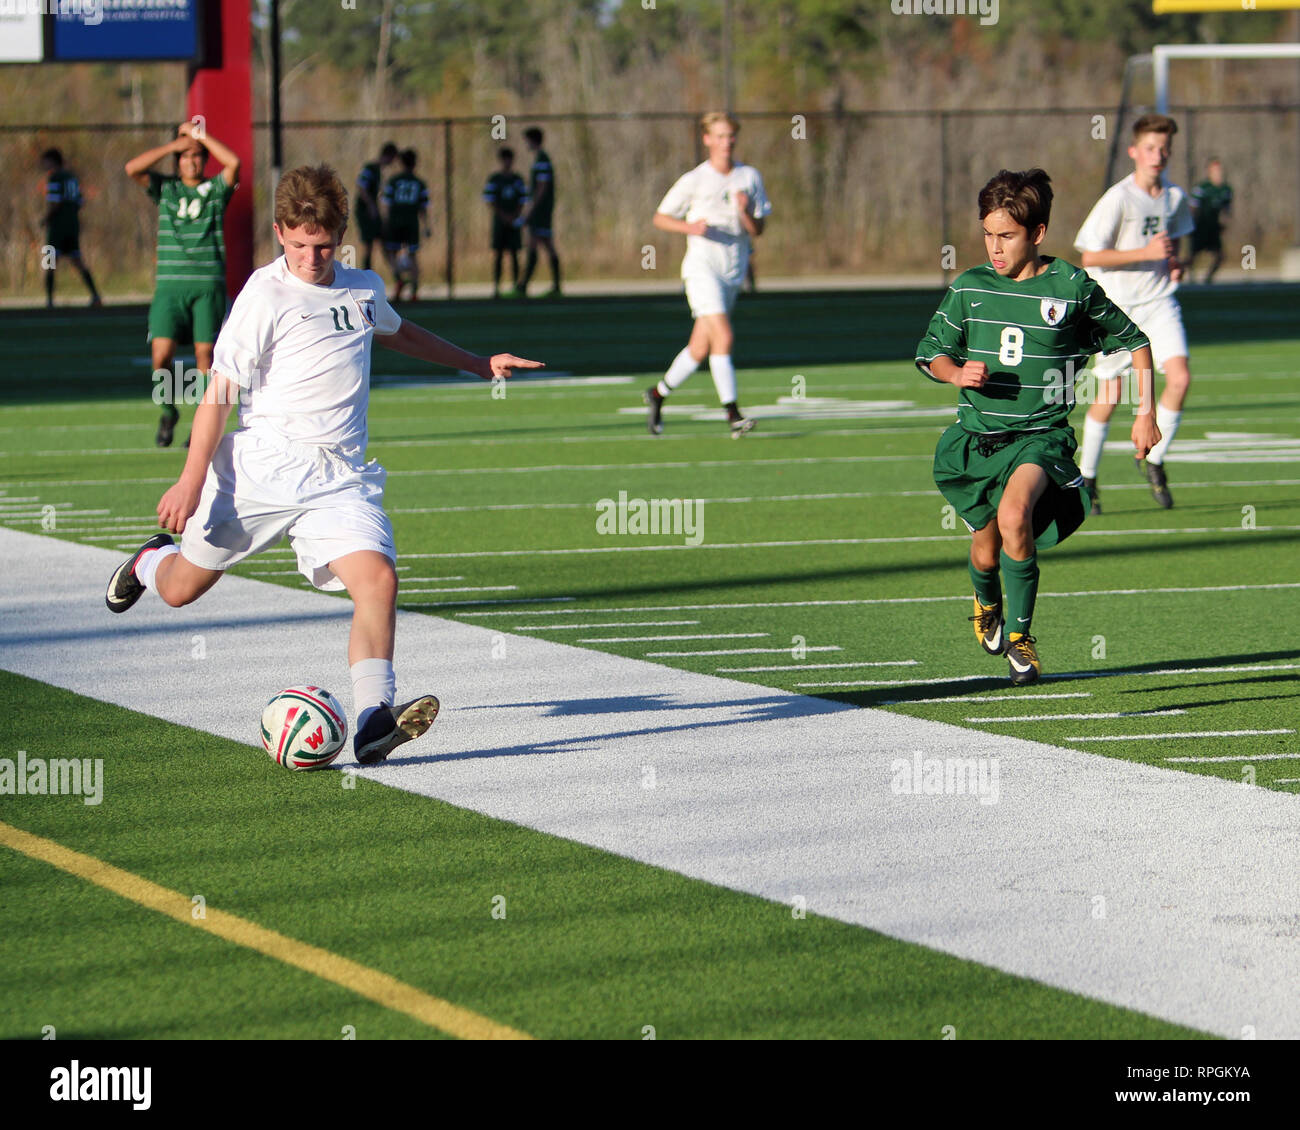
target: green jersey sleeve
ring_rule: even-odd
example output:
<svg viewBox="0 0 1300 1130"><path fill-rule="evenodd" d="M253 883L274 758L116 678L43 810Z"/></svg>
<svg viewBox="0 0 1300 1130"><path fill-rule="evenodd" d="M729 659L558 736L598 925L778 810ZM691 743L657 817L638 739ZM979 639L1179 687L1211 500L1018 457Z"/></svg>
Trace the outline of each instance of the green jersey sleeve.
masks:
<svg viewBox="0 0 1300 1130"><path fill-rule="evenodd" d="M1149 340L1124 312L1112 302L1095 280L1087 276L1080 281L1081 315L1080 336L1093 351L1107 354L1122 350L1132 351L1149 344Z"/></svg>
<svg viewBox="0 0 1300 1130"><path fill-rule="evenodd" d="M967 342L964 324L964 310L962 297L957 288L958 279L946 293L931 321L925 335L917 346L915 357L916 366L929 378L937 381L930 370L930 364L937 356L945 356L958 365L964 365L967 359Z"/></svg>

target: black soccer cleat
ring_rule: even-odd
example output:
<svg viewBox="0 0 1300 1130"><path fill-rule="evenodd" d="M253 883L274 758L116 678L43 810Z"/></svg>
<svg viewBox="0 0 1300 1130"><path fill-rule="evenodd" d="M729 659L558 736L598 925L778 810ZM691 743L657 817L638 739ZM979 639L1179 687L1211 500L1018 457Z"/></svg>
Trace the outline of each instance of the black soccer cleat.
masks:
<svg viewBox="0 0 1300 1130"><path fill-rule="evenodd" d="M157 447L169 447L173 441L175 426L180 416L178 409L172 405L165 405L160 418L155 440Z"/></svg>
<svg viewBox="0 0 1300 1130"><path fill-rule="evenodd" d="M355 759L362 765L376 764L385 760L396 747L425 733L436 718L439 708L438 698L427 694L400 706L392 707L385 704L373 711L354 739Z"/></svg>
<svg viewBox="0 0 1300 1130"><path fill-rule="evenodd" d="M647 422L648 431L653 435L660 435L663 431L662 417L663 397L658 391L657 387L653 386L644 392L643 397L648 407Z"/></svg>
<svg viewBox="0 0 1300 1130"><path fill-rule="evenodd" d="M1026 685L1034 682L1041 676L1041 663L1035 648L1036 638L1026 634L1014 633L1008 639L1006 654L1009 664L1012 685Z"/></svg>
<svg viewBox="0 0 1300 1130"><path fill-rule="evenodd" d="M1147 461L1135 458L1136 467L1139 473L1147 482L1151 488L1153 496L1160 507L1167 509L1172 508L1173 504L1172 497L1168 489L1167 477L1162 464L1154 464Z"/></svg>
<svg viewBox="0 0 1300 1130"><path fill-rule="evenodd" d="M977 640L986 653L998 656L1003 655L1005 650L1003 606L1000 602L990 605L981 604L977 595L974 599L975 615L968 618L974 625L974 629Z"/></svg>
<svg viewBox="0 0 1300 1130"><path fill-rule="evenodd" d="M1102 509L1099 497L1099 492L1096 478L1083 478L1083 484L1087 489L1091 498L1090 517L1096 517L1102 515Z"/></svg>
<svg viewBox="0 0 1300 1130"><path fill-rule="evenodd" d="M145 590L134 571L139 559L146 551L174 544L174 540L169 534L161 533L150 538L129 558L119 566L110 579L106 593L106 605L111 612L118 613L124 612L136 603Z"/></svg>

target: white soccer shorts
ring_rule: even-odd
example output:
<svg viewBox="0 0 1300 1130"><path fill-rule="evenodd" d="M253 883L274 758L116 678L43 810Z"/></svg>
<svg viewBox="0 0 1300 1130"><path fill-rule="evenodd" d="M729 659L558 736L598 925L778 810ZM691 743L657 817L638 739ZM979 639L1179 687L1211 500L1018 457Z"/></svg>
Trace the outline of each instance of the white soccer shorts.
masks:
<svg viewBox="0 0 1300 1130"><path fill-rule="evenodd" d="M1172 358L1189 354L1179 303L1173 295L1122 309L1149 339L1157 371L1164 372L1166 362ZM1125 349L1106 356L1098 357L1093 367L1094 376L1101 381L1111 379L1125 373L1132 365L1132 354Z"/></svg>
<svg viewBox="0 0 1300 1130"><path fill-rule="evenodd" d="M386 471L376 462L362 463L360 455L295 443L269 433L246 430L225 435L217 447L195 514L188 521L180 542L183 556L201 568L224 571L246 558L273 546L287 535L295 552L299 570L318 590L339 591L345 587L327 564L354 551L371 550L396 560L392 525L381 507Z"/></svg>
<svg viewBox="0 0 1300 1130"><path fill-rule="evenodd" d="M733 308L740 289L740 283L732 284L713 274L700 274L687 275L684 280L687 300L693 318L719 314L730 314Z"/></svg>

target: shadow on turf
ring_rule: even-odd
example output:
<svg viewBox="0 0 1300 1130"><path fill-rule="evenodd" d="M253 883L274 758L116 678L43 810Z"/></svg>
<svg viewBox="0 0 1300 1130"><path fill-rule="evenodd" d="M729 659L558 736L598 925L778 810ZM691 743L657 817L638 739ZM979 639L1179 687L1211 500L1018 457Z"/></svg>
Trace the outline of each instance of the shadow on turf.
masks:
<svg viewBox="0 0 1300 1130"><path fill-rule="evenodd" d="M818 697L857 706L874 706L884 702L894 705L908 705L909 699L951 697L953 704L959 704L964 694L986 693L990 689L1012 689L1006 675L991 675L987 678L930 683L923 686L870 688L857 691L822 693ZM1084 680L1119 677L1151 671L1158 665L1174 665L1180 668L1245 664L1300 658L1300 650L1290 650L1147 662L1083 672L1045 673L1044 679L1064 684L1074 679ZM1295 681L1295 674L1261 676L1264 681ZM1225 672L1227 682L1256 682L1256 677L1237 679ZM1151 688L1130 688L1117 692L1151 694ZM1181 684L1175 689L1219 683L1200 684ZM1214 704L1196 702L1184 704L1189 707ZM1007 694L1007 699L1013 699L1015 694ZM1233 699L1224 702L1250 701ZM1270 696L1281 698L1292 696Z"/></svg>
<svg viewBox="0 0 1300 1130"><path fill-rule="evenodd" d="M602 733L499 747L411 757L392 757L388 763L394 765L415 765L483 758L524 756L598 749L602 743L625 738L661 737L675 733L690 733L742 724L801 718L829 713L848 708L850 704L834 705L824 699L785 695L759 696L721 701L696 702L672 699L662 695L648 695L483 705L459 709L497 710L515 707L524 708L552 707L547 716L622 715L632 711L655 713L671 711L731 708L737 712L732 716L708 721L610 730Z"/></svg>

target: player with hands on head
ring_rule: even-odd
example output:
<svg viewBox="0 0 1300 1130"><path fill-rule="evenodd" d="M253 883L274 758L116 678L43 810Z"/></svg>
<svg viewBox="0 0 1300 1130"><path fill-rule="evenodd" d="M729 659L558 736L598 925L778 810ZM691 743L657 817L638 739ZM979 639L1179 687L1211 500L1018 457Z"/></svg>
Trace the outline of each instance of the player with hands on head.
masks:
<svg viewBox="0 0 1300 1130"><path fill-rule="evenodd" d="M240 160L234 152L191 120L179 124L175 140L132 157L125 165L126 175L145 188L159 212L155 293L149 310L149 334L155 379L171 370L177 344L194 344L197 369L205 375L211 368L213 346L227 309L223 214L239 178ZM155 439L158 446L170 446L179 417L174 379L163 381L163 409ZM168 175L152 171L152 166L170 154L175 160L175 173ZM209 153L223 166L215 177L204 179L203 172Z"/></svg>
<svg viewBox="0 0 1300 1130"><path fill-rule="evenodd" d="M427 694L398 705L393 661L398 579L392 526L382 506L386 470L366 455L371 351L374 340L418 360L474 373L484 379L508 378L515 370L540 368L543 364L507 353L477 356L400 317L385 298L383 282L375 272L347 268L335 260L348 219L347 191L332 169L321 165L287 171L276 189L274 230L284 255L253 273L238 298L216 344L212 378L196 416L187 461L178 481L164 493L157 507L159 526L182 536L179 547L168 533L153 536L116 570L105 598L111 612L126 612L148 588L174 608L189 604L211 589L229 568L289 537L301 573L319 590L348 590L354 606L348 653L353 689L356 759L364 765L382 761L398 745L427 731L438 710L437 698ZM240 429L224 432L234 402L240 402Z"/></svg>
<svg viewBox="0 0 1300 1130"><path fill-rule="evenodd" d="M1039 168L1021 172L1001 171L983 187L977 200L989 262L961 274L949 288L916 351L916 365L930 378L959 388L958 419L943 434L934 453L934 482L971 533L969 569L974 588L974 633L985 653L1007 656L1013 685L1031 684L1042 672L1031 629L1039 578L1037 551L1057 544L1082 524L1090 500L1074 458L1077 443L1067 418L1075 402L1075 376L1095 351L1131 350L1140 399L1131 435L1137 455L1143 458L1161 438L1153 418L1152 357L1146 337L1083 270L1039 250L1046 235L1053 195L1048 175ZM1005 614L1001 576L1006 575Z"/></svg>

